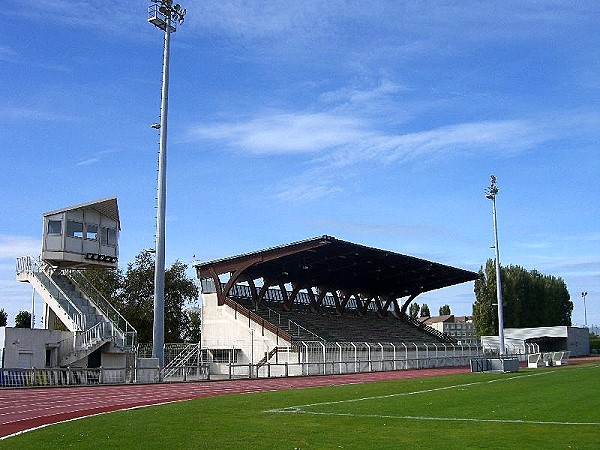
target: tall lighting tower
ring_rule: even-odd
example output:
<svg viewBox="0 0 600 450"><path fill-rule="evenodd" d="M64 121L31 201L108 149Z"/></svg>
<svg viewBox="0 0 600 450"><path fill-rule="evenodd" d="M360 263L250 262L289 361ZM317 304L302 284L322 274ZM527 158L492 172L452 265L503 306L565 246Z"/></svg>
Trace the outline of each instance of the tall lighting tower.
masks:
<svg viewBox="0 0 600 450"><path fill-rule="evenodd" d="M491 186L485 189L486 198L492 200L493 208L493 219L495 243L494 247L495 251L496 280L497 284L498 322L499 350L501 356L505 354L503 314L502 289L501 284L501 275L499 253L496 207L496 195L498 194L499 190L496 183L496 177L491 174Z"/></svg>
<svg viewBox="0 0 600 450"><path fill-rule="evenodd" d="M153 4L148 7L148 21L164 32L164 46L162 84L161 111L159 128L160 132L158 167L157 200L156 252L154 285L154 312L153 335L153 357L158 358L160 368L164 368L164 297L165 253L165 221L166 199L167 114L168 110L169 63L170 47L170 34L176 31L177 25L183 23L186 12L178 3L174 4L172 0L152 0Z"/></svg>
<svg viewBox="0 0 600 450"><path fill-rule="evenodd" d="M587 327L588 326L587 321L587 313L586 302L587 290L586 292L582 292L581 295L583 299L584 305L584 313L585 327Z"/></svg>

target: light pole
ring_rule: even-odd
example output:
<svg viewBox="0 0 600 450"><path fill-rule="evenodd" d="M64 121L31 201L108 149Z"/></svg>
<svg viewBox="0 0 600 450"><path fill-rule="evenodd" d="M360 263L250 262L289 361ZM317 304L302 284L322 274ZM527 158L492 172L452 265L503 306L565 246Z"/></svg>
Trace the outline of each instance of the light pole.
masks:
<svg viewBox="0 0 600 450"><path fill-rule="evenodd" d="M587 327L588 326L587 321L587 315L586 304L586 300L587 292L582 292L581 295L583 299L584 305L584 313L585 327Z"/></svg>
<svg viewBox="0 0 600 450"><path fill-rule="evenodd" d="M153 124L152 128L159 128L160 132L158 167L157 200L156 251L154 286L154 311L153 334L153 357L158 358L160 368L164 368L164 284L165 262L165 226L166 192L167 120L168 104L169 66L170 44L170 34L176 31L176 26L184 21L186 10L181 8L179 4L173 4L173 0L151 0L154 4L149 7L148 21L164 32L164 44L160 125Z"/></svg>
<svg viewBox="0 0 600 450"><path fill-rule="evenodd" d="M505 354L503 312L502 290L501 283L501 275L499 253L498 235L497 228L496 199L499 190L496 184L496 177L491 174L491 184L489 188L486 188L485 195L486 193L486 198L492 200L493 208L493 220L494 230L495 246L494 244L495 252L496 278L497 286L498 318L499 351L501 356Z"/></svg>

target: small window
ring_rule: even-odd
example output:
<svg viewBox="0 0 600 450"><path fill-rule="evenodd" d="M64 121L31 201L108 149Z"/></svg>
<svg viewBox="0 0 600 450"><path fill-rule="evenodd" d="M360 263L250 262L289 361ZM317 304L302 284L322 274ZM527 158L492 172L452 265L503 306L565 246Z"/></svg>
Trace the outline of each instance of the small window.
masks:
<svg viewBox="0 0 600 450"><path fill-rule="evenodd" d="M116 229L112 228L102 228L102 242L101 240L102 245L115 246L116 246L117 242L117 234Z"/></svg>
<svg viewBox="0 0 600 450"><path fill-rule="evenodd" d="M237 363L237 354L231 349L212 349L211 352L213 357L212 362L217 363Z"/></svg>
<svg viewBox="0 0 600 450"><path fill-rule="evenodd" d="M88 224L86 228L86 239L93 240L97 240L98 234L98 225L94 224Z"/></svg>
<svg viewBox="0 0 600 450"><path fill-rule="evenodd" d="M79 222L72 221L68 221L67 224L67 235L68 237L79 238L83 238L83 223Z"/></svg>
<svg viewBox="0 0 600 450"><path fill-rule="evenodd" d="M58 235L62 234L62 222L59 220L49 220L48 222L48 226L47 233L50 235Z"/></svg>

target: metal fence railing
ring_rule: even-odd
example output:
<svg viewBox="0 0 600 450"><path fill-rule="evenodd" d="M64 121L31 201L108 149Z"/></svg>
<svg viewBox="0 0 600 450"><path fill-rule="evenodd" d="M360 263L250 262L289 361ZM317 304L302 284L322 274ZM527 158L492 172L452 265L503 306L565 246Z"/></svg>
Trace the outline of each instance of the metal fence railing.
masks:
<svg viewBox="0 0 600 450"><path fill-rule="evenodd" d="M30 256L17 257L16 264L16 275L27 274L33 275L37 279L41 286L61 307L79 330L82 331L86 329L86 321L85 316L80 310L64 292L56 282L44 268L45 263Z"/></svg>
<svg viewBox="0 0 600 450"><path fill-rule="evenodd" d="M161 380L160 373L157 367L153 369L145 368L136 368L132 366L120 368L62 368L0 369L0 388L9 388L55 386L93 385L157 382ZM198 381L209 379L209 368L207 364L197 364L199 365L177 367L170 376L162 379L165 382Z"/></svg>
<svg viewBox="0 0 600 450"><path fill-rule="evenodd" d="M81 291L112 325L109 329L104 331L110 331L108 337L115 341L118 346L125 348L131 348L136 344L137 338L137 331L97 289L94 285L85 275L81 270L63 270L63 272L76 287Z"/></svg>
<svg viewBox="0 0 600 450"><path fill-rule="evenodd" d="M279 377L354 373L461 366L468 366L470 359L484 355L482 346L468 345L431 343L355 342L343 342L325 343L317 341L304 341L289 347L279 347L276 352L271 352L272 356L268 361L262 361L258 364L245 363L241 361L236 363L212 363L211 367L213 371L227 378L246 378Z"/></svg>
<svg viewBox="0 0 600 450"><path fill-rule="evenodd" d="M201 348L195 344L178 344L164 346L168 357L169 368L161 373L158 367L136 367L136 357L146 357L147 345L142 344L137 347L137 352L128 363L128 367L85 369L63 368L27 369L0 369L0 387L53 386L87 384L106 384L198 381L213 379L260 378L338 374L468 366L473 359L495 356L493 351L489 351L478 345L463 345L448 343L341 342L325 343L318 341L303 341L290 346L265 349L265 357L261 361L252 363L247 354L240 348L222 349L218 350ZM529 353L536 348L509 347L503 358L516 358L520 361L526 361Z"/></svg>

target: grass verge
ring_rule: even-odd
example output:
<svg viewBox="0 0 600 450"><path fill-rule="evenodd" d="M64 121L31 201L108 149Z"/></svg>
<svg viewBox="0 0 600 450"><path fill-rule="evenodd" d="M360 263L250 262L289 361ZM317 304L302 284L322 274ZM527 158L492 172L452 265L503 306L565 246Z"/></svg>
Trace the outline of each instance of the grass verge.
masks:
<svg viewBox="0 0 600 450"><path fill-rule="evenodd" d="M238 449L317 449L480 448L598 448L600 441L600 365L596 362L575 364L564 367L524 370L510 374L470 374L263 393L227 395L112 413L54 425L7 439L0 444L12 449L76 448L147 449L151 448Z"/></svg>

